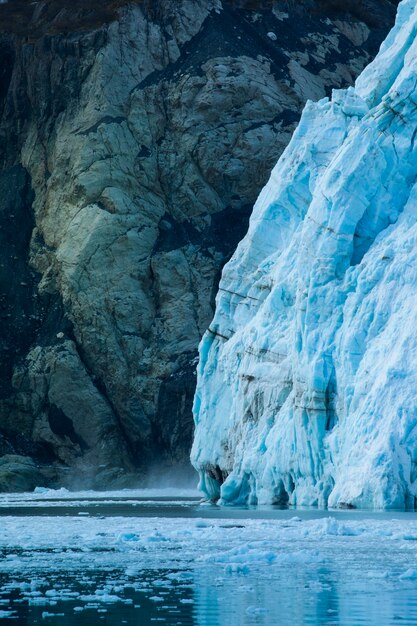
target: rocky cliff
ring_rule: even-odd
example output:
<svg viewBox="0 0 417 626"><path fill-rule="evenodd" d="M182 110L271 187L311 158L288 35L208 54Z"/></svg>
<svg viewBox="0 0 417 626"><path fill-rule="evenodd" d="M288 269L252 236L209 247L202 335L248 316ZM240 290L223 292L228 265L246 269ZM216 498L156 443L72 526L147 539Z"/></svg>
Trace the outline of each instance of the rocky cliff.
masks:
<svg viewBox="0 0 417 626"><path fill-rule="evenodd" d="M223 272L215 317L200 347L201 357L195 407L197 427L192 459L201 472L202 485L209 496L229 502L250 502L347 507L415 508L417 503L416 323L417 261L417 185L417 107L417 1L403 0L399 7L397 22L373 63L362 73L354 88L333 91L333 98L307 104L298 128L256 203L247 234Z"/></svg>
<svg viewBox="0 0 417 626"><path fill-rule="evenodd" d="M29 488L42 481L53 484L104 486L126 484L155 462L184 460L188 453L192 430L191 405L194 391L197 345L213 315L213 301L221 269L246 231L250 209L273 164L287 145L307 97L317 101L333 88L349 85L376 52L394 17L395 7L388 0L352 2L322 1L231 2L218 0L165 0L137 2L47 0L36 2L13 0L0 6L0 316L0 453L3 457L0 489Z"/></svg>

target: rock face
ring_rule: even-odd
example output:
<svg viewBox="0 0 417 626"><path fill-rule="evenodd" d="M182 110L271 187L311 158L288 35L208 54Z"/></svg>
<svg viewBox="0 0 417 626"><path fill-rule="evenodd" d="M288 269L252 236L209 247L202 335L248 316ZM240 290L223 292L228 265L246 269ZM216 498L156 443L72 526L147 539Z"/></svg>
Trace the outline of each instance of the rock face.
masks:
<svg viewBox="0 0 417 626"><path fill-rule="evenodd" d="M0 454L34 457L49 484L122 485L156 461L186 459L192 436L191 405L194 391L197 345L213 314L213 299L221 269L246 231L250 209L272 166L288 143L306 98L321 99L332 87L348 85L376 52L396 12L392 2L367 0L341 8L336 2L231 2L216 0L165 0L131 3L82 1L26 2L15 0L0 6L0 226L1 252L0 275L1 348L0 415Z"/></svg>
<svg viewBox="0 0 417 626"><path fill-rule="evenodd" d="M352 89L334 91L332 99L306 105L299 127L255 205L248 233L224 271L217 300L217 313L202 343L195 408L197 426L192 459L201 472L202 484L208 496L229 502L252 501L329 506L394 508L415 507L417 499L416 353L417 234L416 137L417 6L415 0L405 0L400 4L397 22L374 62L363 73Z"/></svg>

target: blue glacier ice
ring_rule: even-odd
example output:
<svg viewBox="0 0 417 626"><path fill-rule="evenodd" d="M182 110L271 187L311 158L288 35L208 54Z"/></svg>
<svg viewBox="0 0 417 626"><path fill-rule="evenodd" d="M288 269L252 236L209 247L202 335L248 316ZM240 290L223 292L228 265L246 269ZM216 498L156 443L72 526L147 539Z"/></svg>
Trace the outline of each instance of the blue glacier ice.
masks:
<svg viewBox="0 0 417 626"><path fill-rule="evenodd" d="M226 503L285 503L303 505L391 508L415 507L417 495L417 0L402 0L395 25L376 58L360 76L354 88L334 91L331 99L307 104L294 137L273 171L254 208L248 232L224 270L219 289L215 318L201 343L197 390L194 407L196 430L191 459L200 474L202 488L210 498Z"/></svg>

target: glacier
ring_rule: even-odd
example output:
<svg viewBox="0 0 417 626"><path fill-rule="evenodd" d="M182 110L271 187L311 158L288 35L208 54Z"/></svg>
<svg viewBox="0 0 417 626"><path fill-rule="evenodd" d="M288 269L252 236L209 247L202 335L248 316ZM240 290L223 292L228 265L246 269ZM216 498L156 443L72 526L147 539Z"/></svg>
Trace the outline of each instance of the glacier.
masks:
<svg viewBox="0 0 417 626"><path fill-rule="evenodd" d="M196 429L191 458L200 475L200 487L210 499L225 503L260 503L389 509L415 508L417 499L417 1L403 0L399 6L396 23L374 61L365 69L352 89L334 91L331 99L307 103L298 128L255 205L248 232L223 272L216 301L216 314L201 343L194 411Z"/></svg>

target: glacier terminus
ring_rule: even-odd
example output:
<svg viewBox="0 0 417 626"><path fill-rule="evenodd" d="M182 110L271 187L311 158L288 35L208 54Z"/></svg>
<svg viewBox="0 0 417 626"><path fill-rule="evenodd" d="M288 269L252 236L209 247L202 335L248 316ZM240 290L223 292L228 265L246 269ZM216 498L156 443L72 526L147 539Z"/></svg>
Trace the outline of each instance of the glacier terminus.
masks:
<svg viewBox="0 0 417 626"><path fill-rule="evenodd" d="M208 497L226 503L264 503L369 508L414 508L417 500L417 107L417 0L404 0L399 6L397 21L375 60L364 71L352 89L334 91L332 98L308 103L292 140L275 167L254 208L248 232L222 273L215 316L201 343L194 411L196 430L191 460L199 471L201 487Z"/></svg>

